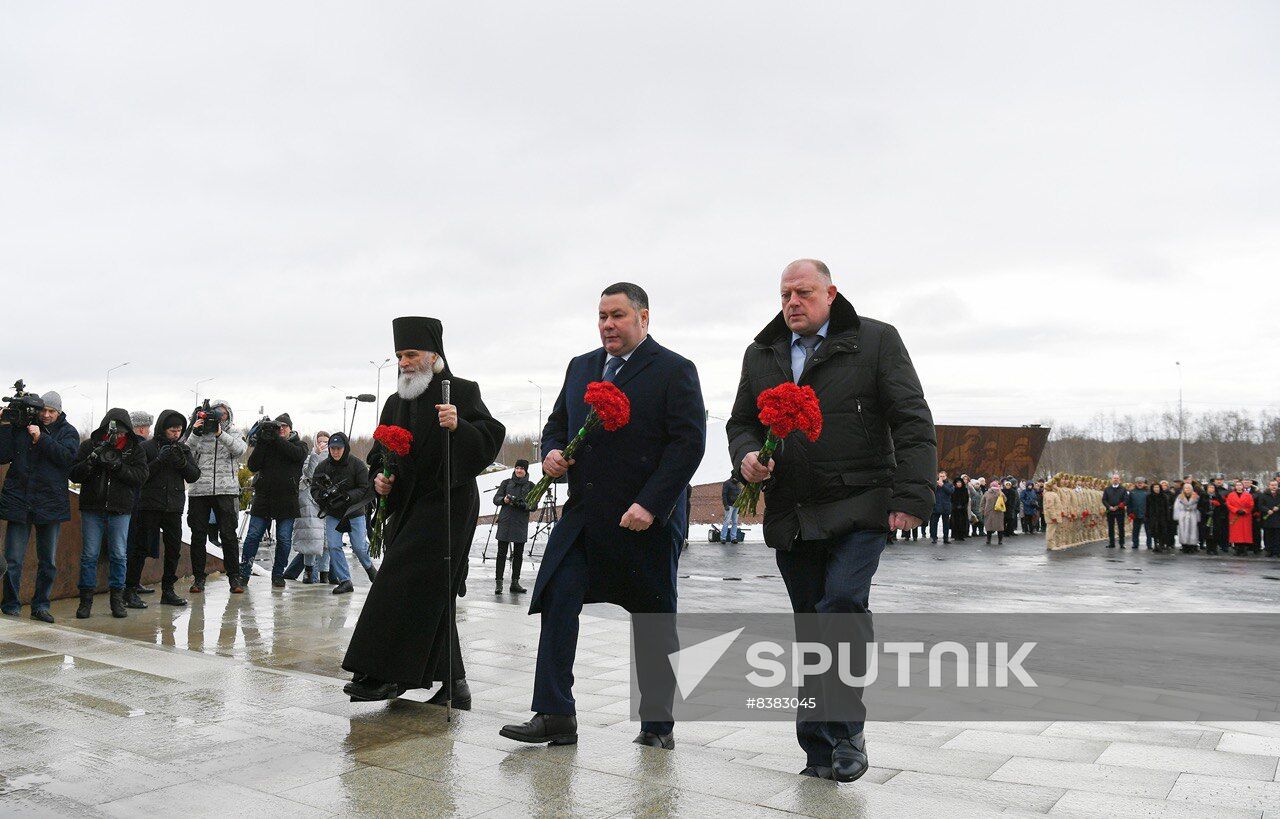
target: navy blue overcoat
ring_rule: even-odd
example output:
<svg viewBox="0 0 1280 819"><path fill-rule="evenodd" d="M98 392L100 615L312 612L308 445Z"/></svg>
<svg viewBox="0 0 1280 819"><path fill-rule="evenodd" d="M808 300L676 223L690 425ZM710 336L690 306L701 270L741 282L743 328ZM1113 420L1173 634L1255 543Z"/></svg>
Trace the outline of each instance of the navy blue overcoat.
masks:
<svg viewBox="0 0 1280 819"><path fill-rule="evenodd" d="M589 579L585 602L610 602L634 612L675 611L677 566L687 514L686 489L705 454L706 418L697 370L692 362L665 348L649 336L633 352L614 382L631 401L631 422L616 431L594 430L577 452L567 477L569 494L561 516L549 538L531 599L530 613L540 613L542 592L565 554L580 541L586 553ZM588 383L601 380L606 358L603 347L573 359L542 435L542 453L564 448L585 422L589 409L583 400ZM649 529L638 533L619 526L622 516L636 502L655 516Z"/></svg>

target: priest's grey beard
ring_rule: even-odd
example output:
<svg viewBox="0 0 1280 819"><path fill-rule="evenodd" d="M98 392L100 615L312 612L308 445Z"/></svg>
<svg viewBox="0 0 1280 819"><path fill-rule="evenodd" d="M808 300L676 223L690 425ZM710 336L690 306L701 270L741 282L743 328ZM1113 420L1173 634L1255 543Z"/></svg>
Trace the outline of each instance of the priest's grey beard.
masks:
<svg viewBox="0 0 1280 819"><path fill-rule="evenodd" d="M434 374L429 366L422 370L406 374L402 373L398 376L397 387L397 393L402 399L410 401L423 395L433 380Z"/></svg>

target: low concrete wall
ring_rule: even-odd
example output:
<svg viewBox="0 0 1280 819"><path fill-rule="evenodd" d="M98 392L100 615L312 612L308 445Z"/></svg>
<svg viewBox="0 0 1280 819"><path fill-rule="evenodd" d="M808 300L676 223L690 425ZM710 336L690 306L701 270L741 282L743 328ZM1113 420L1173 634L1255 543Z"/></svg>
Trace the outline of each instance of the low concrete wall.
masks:
<svg viewBox="0 0 1280 819"><path fill-rule="evenodd" d="M79 494L69 489L72 519L61 526L56 554L57 575L51 595L52 599L77 597L82 541L79 507ZM23 571L20 598L24 604L31 601L38 565L34 531L29 540ZM160 583L163 572L163 560L148 559L145 564L142 579L146 585ZM99 560L97 576L97 591L106 591L110 563L104 554ZM179 578L191 576L190 547L185 541L178 567ZM225 571L221 557L210 554L206 561L206 571L210 573ZM7 472L7 466L0 467L0 482Z"/></svg>

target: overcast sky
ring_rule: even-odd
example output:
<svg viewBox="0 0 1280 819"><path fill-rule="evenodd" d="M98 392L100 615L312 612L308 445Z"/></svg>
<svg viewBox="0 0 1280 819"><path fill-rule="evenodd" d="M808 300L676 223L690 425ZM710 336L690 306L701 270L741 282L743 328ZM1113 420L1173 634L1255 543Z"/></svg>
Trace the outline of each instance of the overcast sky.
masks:
<svg viewBox="0 0 1280 819"><path fill-rule="evenodd" d="M73 423L103 409L104 371L113 365L111 403L132 409L191 408L196 379L213 378L201 391L231 401L240 418L289 410L302 432L339 424L342 393L375 391L375 362L392 354L390 318L404 313L441 316L454 371L479 381L492 410L516 432L536 427L538 382L549 408L569 357L595 347L598 291L613 280L636 280L651 293L654 337L697 362L711 415L728 415L744 345L778 311L777 274L794 257L822 257L860 313L896 323L910 349L939 423L1079 422L1099 411L1141 412L1177 402L1176 359L1183 362L1189 408L1276 408L1280 377L1280 3L830 3L664 3L40 3L6 4L0 14L0 260L4 289L2 379L62 390Z"/></svg>

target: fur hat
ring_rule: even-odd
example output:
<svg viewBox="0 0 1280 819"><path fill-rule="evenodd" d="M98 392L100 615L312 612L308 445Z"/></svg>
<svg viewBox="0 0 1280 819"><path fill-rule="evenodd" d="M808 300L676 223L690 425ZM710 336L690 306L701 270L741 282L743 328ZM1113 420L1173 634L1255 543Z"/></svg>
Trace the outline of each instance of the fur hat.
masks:
<svg viewBox="0 0 1280 819"><path fill-rule="evenodd" d="M154 422L154 416L144 411L139 411L130 412L130 418L131 424L134 428L141 427L150 427Z"/></svg>

